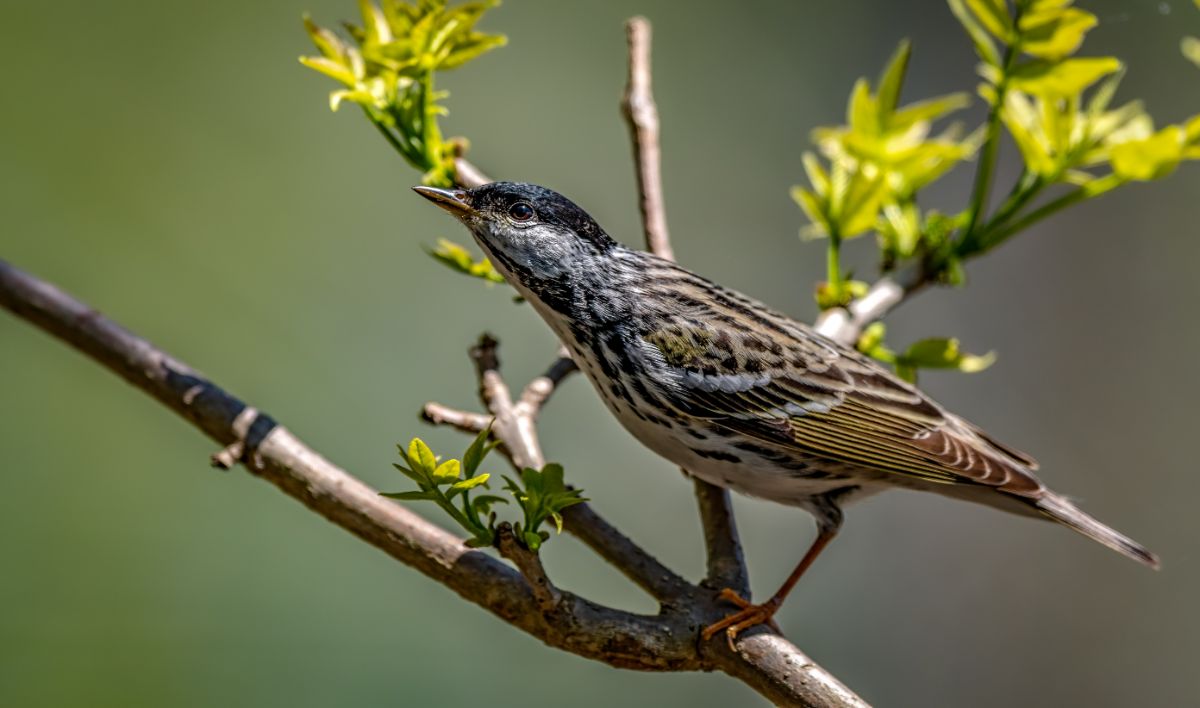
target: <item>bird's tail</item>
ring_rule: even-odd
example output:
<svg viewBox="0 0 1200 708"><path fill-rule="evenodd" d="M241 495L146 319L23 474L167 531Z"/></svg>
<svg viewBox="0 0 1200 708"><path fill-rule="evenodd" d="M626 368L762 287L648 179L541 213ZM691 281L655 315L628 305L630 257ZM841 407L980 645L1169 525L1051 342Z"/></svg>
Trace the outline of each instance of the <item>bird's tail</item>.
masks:
<svg viewBox="0 0 1200 708"><path fill-rule="evenodd" d="M1157 556L1139 544L1098 521L1081 510L1063 496L1048 492L1034 504L1038 510L1048 517L1063 524L1084 535L1130 558L1155 569L1161 567Z"/></svg>

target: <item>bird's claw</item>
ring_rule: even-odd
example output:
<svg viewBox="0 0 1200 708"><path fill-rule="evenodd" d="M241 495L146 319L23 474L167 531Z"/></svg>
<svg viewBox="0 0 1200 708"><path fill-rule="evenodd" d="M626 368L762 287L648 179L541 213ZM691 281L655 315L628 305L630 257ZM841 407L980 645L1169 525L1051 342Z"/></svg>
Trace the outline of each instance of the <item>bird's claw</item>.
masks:
<svg viewBox="0 0 1200 708"><path fill-rule="evenodd" d="M782 632L772 618L781 603L771 600L760 605L749 602L732 589L723 588L718 595L719 599L737 606L739 610L708 626L702 632L703 641L708 641L719 632L724 631L731 651L735 651L734 642L740 633L756 625L765 624L778 634Z"/></svg>

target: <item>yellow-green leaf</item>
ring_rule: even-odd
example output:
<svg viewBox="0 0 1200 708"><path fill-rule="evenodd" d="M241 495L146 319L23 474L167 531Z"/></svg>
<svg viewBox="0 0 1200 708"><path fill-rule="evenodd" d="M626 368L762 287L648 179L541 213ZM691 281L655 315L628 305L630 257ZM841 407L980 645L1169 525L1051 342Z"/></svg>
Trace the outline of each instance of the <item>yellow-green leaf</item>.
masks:
<svg viewBox="0 0 1200 708"><path fill-rule="evenodd" d="M966 0L968 6L972 11L979 22L993 35L1007 45L1012 42L1012 23L1005 0Z"/></svg>
<svg viewBox="0 0 1200 708"><path fill-rule="evenodd" d="M978 54L985 62L994 66L1000 66L1001 62L1000 56L993 41L973 14L967 8L962 0L946 0L952 12L962 25L975 47Z"/></svg>
<svg viewBox="0 0 1200 708"><path fill-rule="evenodd" d="M839 234L844 238L852 238L871 230L875 224L884 199L887 195L887 185L881 177L870 179L857 172L851 179L838 218Z"/></svg>
<svg viewBox="0 0 1200 708"><path fill-rule="evenodd" d="M878 112L875 101L870 94L868 82L861 78L854 84L847 112L847 122L853 132L868 134L875 134L879 131Z"/></svg>
<svg viewBox="0 0 1200 708"><path fill-rule="evenodd" d="M326 75L352 88L356 83L355 77L349 68L336 60L325 57L307 57L301 56L299 60L301 64Z"/></svg>
<svg viewBox="0 0 1200 708"><path fill-rule="evenodd" d="M965 108L970 105L970 98L968 94L960 92L912 103L894 112L889 118L887 128L891 130L903 131L920 122L933 121L949 113Z"/></svg>
<svg viewBox="0 0 1200 708"><path fill-rule="evenodd" d="M886 123L887 117L896 110L911 53L911 42L907 39L903 39L900 43L884 71L880 77L877 89L877 102L880 114Z"/></svg>
<svg viewBox="0 0 1200 708"><path fill-rule="evenodd" d="M811 185L817 194L828 194L830 188L828 175L821 165L819 160L816 155L811 152L807 151L802 156L802 162Z"/></svg>
<svg viewBox="0 0 1200 708"><path fill-rule="evenodd" d="M1099 23L1096 16L1088 12L1074 8L1067 8L1058 13L1048 13L1022 17L1020 24L1022 35L1021 49L1029 54L1048 59L1060 59L1077 51L1087 32Z"/></svg>
<svg viewBox="0 0 1200 708"><path fill-rule="evenodd" d="M418 438L413 438L410 443L407 454L408 462L414 466L414 471L428 474L432 474L437 467L436 457L426 443Z"/></svg>
<svg viewBox="0 0 1200 708"><path fill-rule="evenodd" d="M1056 170L1055 161L1045 140L1038 127L1039 121L1038 114L1030 103L1028 98L1016 91L1009 91L1005 97L1005 103L1001 113L1001 118L1021 153L1028 169L1037 174L1045 176L1052 175Z"/></svg>
<svg viewBox="0 0 1200 708"><path fill-rule="evenodd" d="M1189 119L1185 125L1185 140L1190 144L1194 144L1200 142L1200 114Z"/></svg>
<svg viewBox="0 0 1200 708"><path fill-rule="evenodd" d="M432 475L436 483L447 483L455 481L459 478L461 469L461 464L459 460L455 459L449 459L437 466Z"/></svg>
<svg viewBox="0 0 1200 708"><path fill-rule="evenodd" d="M485 484L491 476L487 472L474 477L457 481L451 487L452 490L463 491L471 489Z"/></svg>
<svg viewBox="0 0 1200 708"><path fill-rule="evenodd" d="M308 15L304 15L303 22L306 30L314 44L325 57L333 59L338 59L344 54L345 44L332 32L315 24Z"/></svg>
<svg viewBox="0 0 1200 708"><path fill-rule="evenodd" d="M1099 79L1120 69L1122 64L1114 57L1071 58L1061 62L1037 61L1018 66L1011 75L1011 87L1034 95L1060 97L1078 95Z"/></svg>
<svg viewBox="0 0 1200 708"><path fill-rule="evenodd" d="M803 211L815 229L815 235L827 235L831 232L829 220L825 213L822 202L816 194L802 187L797 186L792 188L791 195Z"/></svg>
<svg viewBox="0 0 1200 708"><path fill-rule="evenodd" d="M1181 39L1181 50L1184 56L1190 61L1200 67L1200 38L1188 36Z"/></svg>
<svg viewBox="0 0 1200 708"><path fill-rule="evenodd" d="M1185 133L1183 127L1171 125L1146 138L1124 142L1113 146L1111 152L1111 161L1114 173L1123 178L1135 180L1149 180L1158 179L1171 173L1184 157Z"/></svg>

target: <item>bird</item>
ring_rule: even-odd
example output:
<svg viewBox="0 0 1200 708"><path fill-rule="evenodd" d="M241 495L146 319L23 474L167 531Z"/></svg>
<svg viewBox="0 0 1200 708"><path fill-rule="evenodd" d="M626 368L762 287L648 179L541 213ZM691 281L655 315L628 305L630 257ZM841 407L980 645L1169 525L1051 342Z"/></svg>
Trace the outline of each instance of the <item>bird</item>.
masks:
<svg viewBox="0 0 1200 708"><path fill-rule="evenodd" d="M621 426L646 447L702 480L743 494L802 508L816 519L817 536L778 591L763 603L754 604L727 587L718 596L738 608L701 631L705 642L723 631L731 646L738 634L760 623L776 628L773 617L793 587L838 533L847 504L893 487L929 491L1026 516L1056 521L1142 564L1158 569L1160 560L1146 548L1086 514L1065 496L1050 490L1034 475L1039 463L952 413L875 360L746 295L720 285L671 261L619 244L584 210L554 190L528 183L492 182L468 189L412 188L463 223L499 272L552 328Z"/></svg>

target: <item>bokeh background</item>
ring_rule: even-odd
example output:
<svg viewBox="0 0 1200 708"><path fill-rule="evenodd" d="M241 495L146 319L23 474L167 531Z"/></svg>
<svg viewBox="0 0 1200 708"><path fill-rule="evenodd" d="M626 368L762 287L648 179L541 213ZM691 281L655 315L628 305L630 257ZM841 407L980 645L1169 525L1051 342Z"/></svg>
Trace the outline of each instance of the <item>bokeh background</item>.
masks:
<svg viewBox="0 0 1200 708"><path fill-rule="evenodd" d="M452 223L406 190L417 178L352 108L331 115L324 99L332 83L295 63L309 48L298 20L306 9L325 25L356 16L352 0L166 2L5 0L0 35L7 56L0 125L0 256L58 283L273 415L335 461L382 489L405 484L390 468L394 442L419 434L441 451L460 451L466 439L421 425L414 414L425 399L474 406L467 346L485 328L501 337L507 374L517 383L538 372L553 351L551 335L527 306L434 264L420 249L440 235L466 240ZM922 384L944 403L1042 460L1045 480L1163 555L1166 569L1154 574L1062 529L963 504L899 491L852 508L844 534L787 603L779 620L790 636L869 700L888 706L1194 705L1200 646L1196 439L1200 170L1189 165L1165 182L1132 187L1053 219L970 268L969 289L925 293L890 319L896 342L952 333L973 351L998 350L999 362L982 375L926 374ZM257 479L208 468L209 441L140 393L23 322L0 315L0 704L14 706L630 705L691 706L757 705L754 693L721 675L626 673L548 649L321 520ZM916 42L906 99L972 87L974 56L942 2L717 2L509 0L484 26L510 35L511 44L441 81L453 94L447 132L471 137L473 159L493 176L542 182L575 197L621 240L639 237L627 137L616 107L625 72L622 19L643 12L656 24L655 87L663 120L666 194L677 253L682 263L808 320L823 247L797 240L802 219L786 190L803 178L799 158L812 127L840 121L852 80L875 75L903 35ZM542 419L545 446L610 519L691 578L702 571L701 543L688 483L619 430L582 378L569 381ZM1200 71L1179 56L1180 36L1200 33L1200 12L1189 2L1084 2L1102 21L1084 50L1121 56L1130 67L1120 98L1142 97L1161 123L1200 113ZM736 506L758 594L772 591L812 537L803 512L741 498ZM653 604L566 536L547 546L548 568L561 585L627 608L650 611ZM964 203L970 172L956 171L931 194L945 208ZM850 249L867 269L873 247L865 240Z"/></svg>

